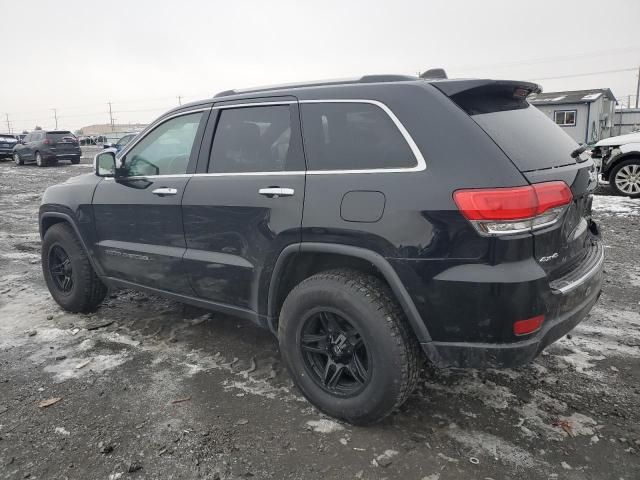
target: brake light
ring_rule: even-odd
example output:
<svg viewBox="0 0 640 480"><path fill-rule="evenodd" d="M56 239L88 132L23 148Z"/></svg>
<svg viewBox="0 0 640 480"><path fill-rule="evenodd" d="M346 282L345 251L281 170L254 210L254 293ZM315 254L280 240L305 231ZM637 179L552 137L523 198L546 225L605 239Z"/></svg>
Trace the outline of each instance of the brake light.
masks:
<svg viewBox="0 0 640 480"><path fill-rule="evenodd" d="M47 145L51 145L53 143L50 139L46 139L42 142Z"/></svg>
<svg viewBox="0 0 640 480"><path fill-rule="evenodd" d="M513 327L513 331L516 336L528 335L540 329L544 321L544 315L538 315L540 316L533 317L529 319L521 320L514 322Z"/></svg>
<svg viewBox="0 0 640 480"><path fill-rule="evenodd" d="M474 226L483 235L499 235L521 233L551 225L560 219L566 207L572 200L572 194L567 184L561 181L553 181L519 187L478 189L467 189L454 192L454 200L460 211Z"/></svg>

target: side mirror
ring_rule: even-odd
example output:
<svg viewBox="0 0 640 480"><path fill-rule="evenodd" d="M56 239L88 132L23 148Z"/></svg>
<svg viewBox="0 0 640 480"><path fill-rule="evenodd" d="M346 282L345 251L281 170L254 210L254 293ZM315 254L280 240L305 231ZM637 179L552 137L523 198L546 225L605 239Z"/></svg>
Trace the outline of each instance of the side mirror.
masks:
<svg viewBox="0 0 640 480"><path fill-rule="evenodd" d="M95 171L95 175L102 177L114 177L116 170L116 160L114 152L109 151L97 154L94 161Z"/></svg>

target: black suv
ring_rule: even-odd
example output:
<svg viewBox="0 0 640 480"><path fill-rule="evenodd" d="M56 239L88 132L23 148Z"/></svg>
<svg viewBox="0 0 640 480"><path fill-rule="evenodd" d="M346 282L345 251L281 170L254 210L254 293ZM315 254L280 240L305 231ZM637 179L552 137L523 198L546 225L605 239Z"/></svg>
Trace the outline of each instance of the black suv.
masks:
<svg viewBox="0 0 640 480"><path fill-rule="evenodd" d="M473 367L520 365L533 359L547 345L568 332L586 316L601 294L604 253L597 226L591 217L592 193L597 183L593 162L580 154L576 143L525 98L540 87L527 82L483 80L428 80L401 76L367 76L357 80L224 92L213 98L174 109L158 119L117 155L108 151L96 155L95 172L46 189L40 210L43 273L53 298L71 312L90 312L102 302L108 287L138 289L251 320L275 333L290 374L304 395L322 411L360 425L379 420L401 404L413 390L423 358L438 366Z"/></svg>
<svg viewBox="0 0 640 480"><path fill-rule="evenodd" d="M58 160L70 160L72 164L79 164L81 157L81 152L78 140L70 131L60 130L45 131L39 130L27 134L25 138L13 148L13 159L17 165L22 165L27 162L34 162L40 167L57 164Z"/></svg>

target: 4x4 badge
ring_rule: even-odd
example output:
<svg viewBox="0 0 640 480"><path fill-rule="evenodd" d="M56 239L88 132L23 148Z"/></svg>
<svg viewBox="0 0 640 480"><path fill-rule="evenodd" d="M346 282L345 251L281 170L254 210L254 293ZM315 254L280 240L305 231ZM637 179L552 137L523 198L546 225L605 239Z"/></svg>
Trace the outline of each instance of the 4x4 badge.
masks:
<svg viewBox="0 0 640 480"><path fill-rule="evenodd" d="M559 257L559 254L556 252L549 256L547 256L541 257L539 261L542 263L550 261Z"/></svg>

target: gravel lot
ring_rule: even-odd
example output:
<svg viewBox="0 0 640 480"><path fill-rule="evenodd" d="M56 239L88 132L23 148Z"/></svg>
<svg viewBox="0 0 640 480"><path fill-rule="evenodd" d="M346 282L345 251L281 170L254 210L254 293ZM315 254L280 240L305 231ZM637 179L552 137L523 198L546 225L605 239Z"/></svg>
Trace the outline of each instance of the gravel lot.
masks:
<svg viewBox="0 0 640 480"><path fill-rule="evenodd" d="M92 170L88 157L80 164L46 168L0 163L0 404L0 479L225 479L229 478L370 479L640 479L640 202L604 195L594 198L595 217L604 232L607 254L605 291L591 316L571 334L546 350L533 364L514 370L466 371L426 369L419 388L402 409L383 422L371 428L357 428L323 417L297 393L280 362L275 339L250 323L130 291L114 291L95 315L74 315L63 312L49 296L41 276L36 212L45 187ZM49 407L39 407L40 401L61 398Z"/></svg>

